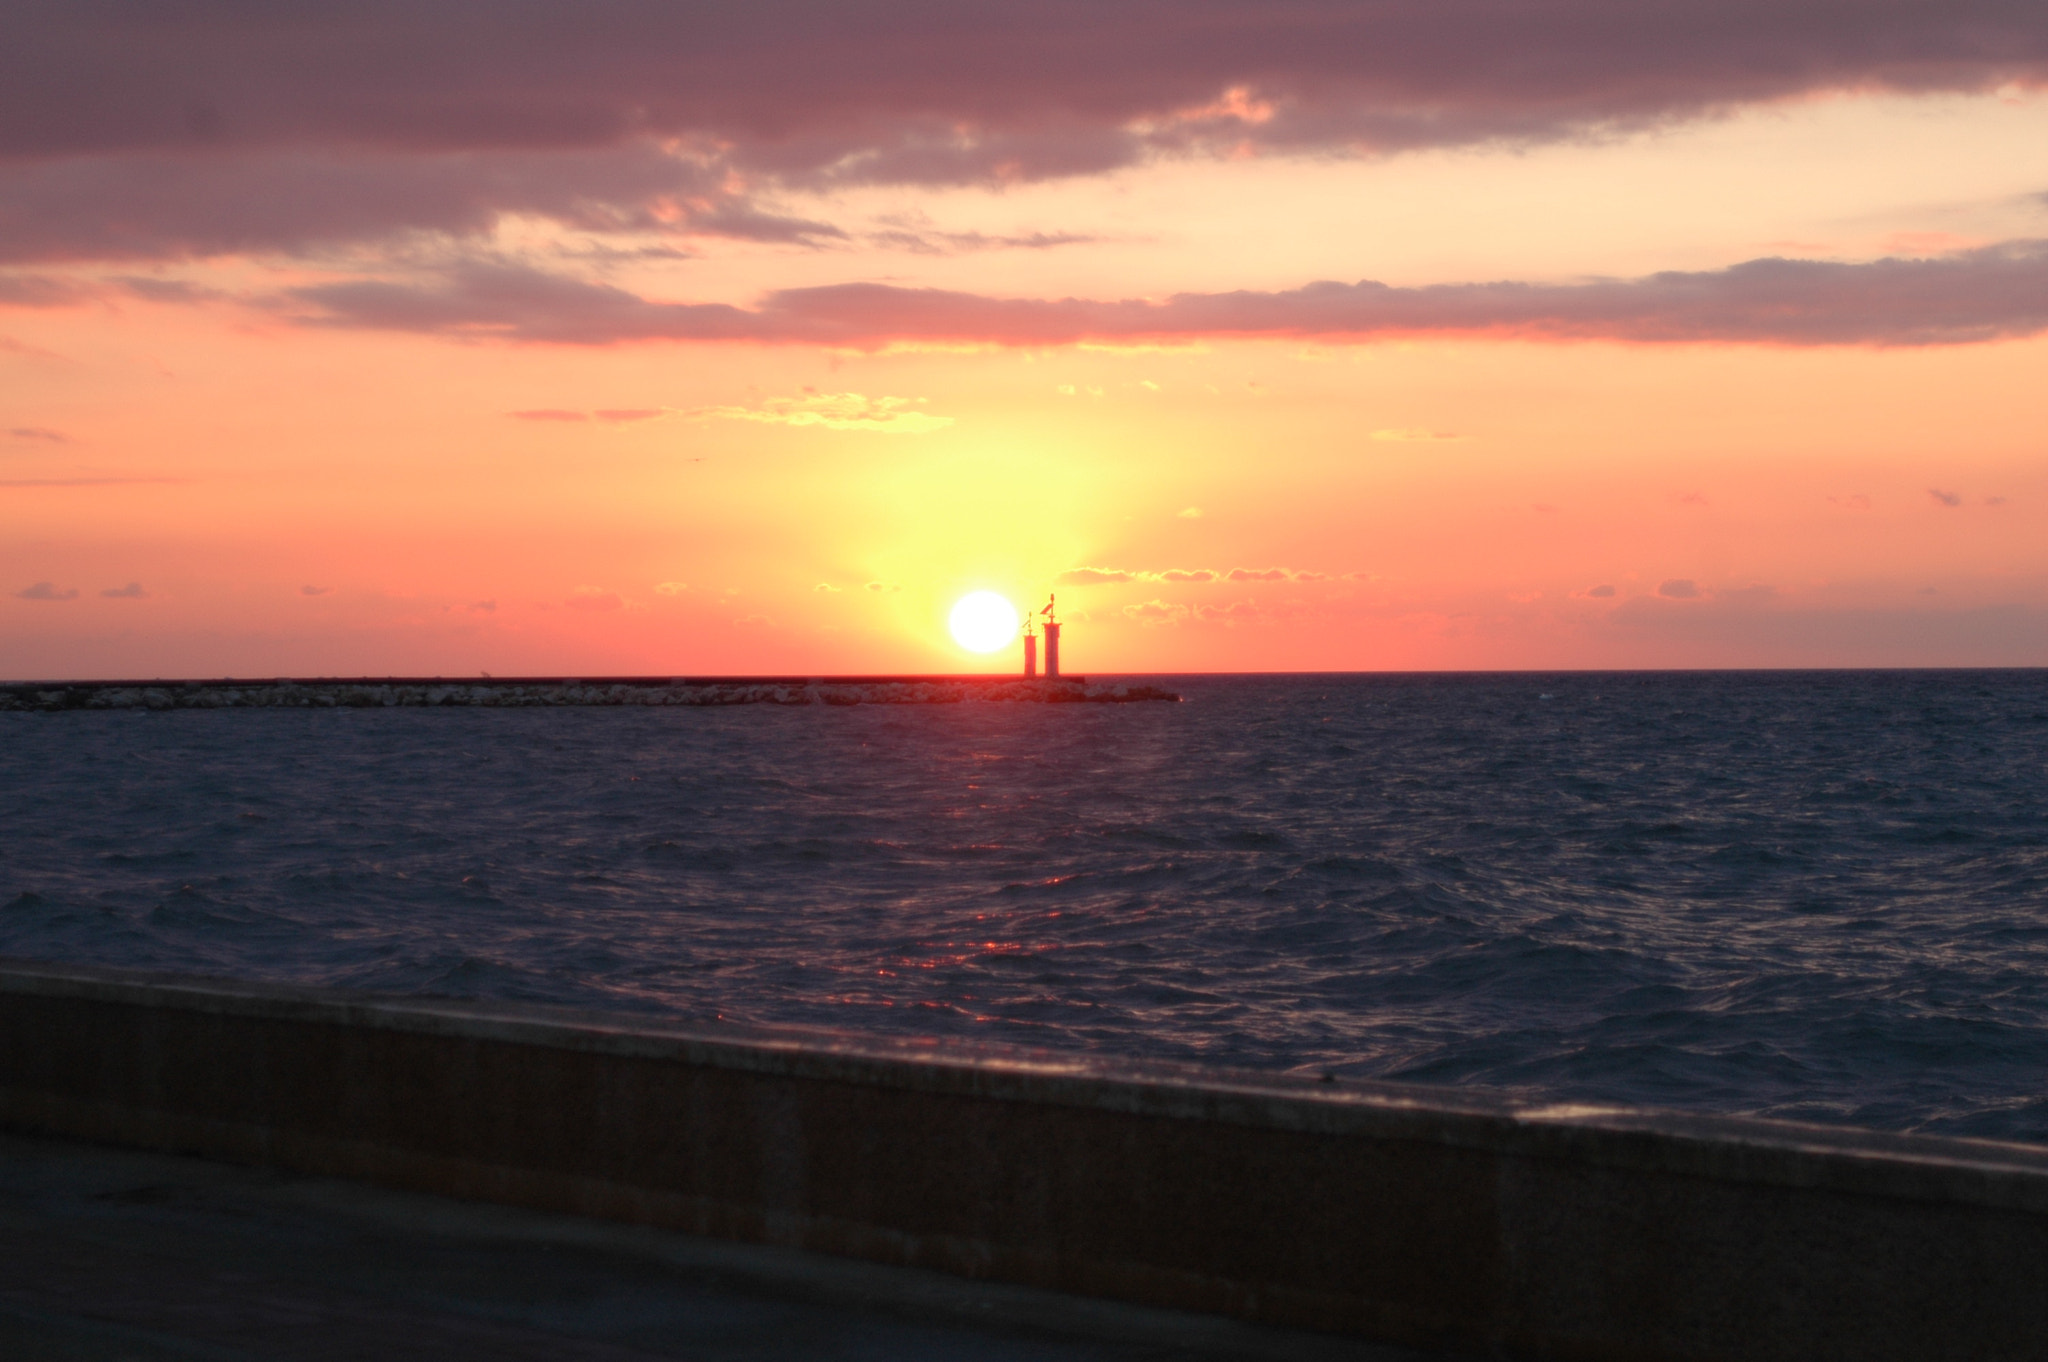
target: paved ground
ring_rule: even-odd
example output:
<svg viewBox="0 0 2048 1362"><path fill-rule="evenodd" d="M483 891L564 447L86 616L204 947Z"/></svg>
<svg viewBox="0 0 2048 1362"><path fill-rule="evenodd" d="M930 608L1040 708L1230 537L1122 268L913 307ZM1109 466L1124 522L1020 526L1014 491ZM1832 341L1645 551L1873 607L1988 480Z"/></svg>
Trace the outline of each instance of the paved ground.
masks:
<svg viewBox="0 0 2048 1362"><path fill-rule="evenodd" d="M970 1362L1127 1362L1184 1357L1423 1362L1419 1355L1326 1339L790 1252L407 1194L200 1161L0 1135L0 1358L18 1362L404 1362L429 1359L502 1359L506 1362L612 1362L677 1357L719 1362L872 1362L910 1358Z"/></svg>

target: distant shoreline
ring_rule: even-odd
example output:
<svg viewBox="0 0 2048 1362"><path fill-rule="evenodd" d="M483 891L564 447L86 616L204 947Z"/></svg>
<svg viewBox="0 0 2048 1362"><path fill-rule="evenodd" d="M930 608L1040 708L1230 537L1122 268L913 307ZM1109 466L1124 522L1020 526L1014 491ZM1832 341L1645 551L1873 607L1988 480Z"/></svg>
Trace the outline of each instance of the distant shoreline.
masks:
<svg viewBox="0 0 2048 1362"><path fill-rule="evenodd" d="M184 680L107 680L0 684L0 712L135 709L649 706L936 704L982 701L1061 703L1180 702L1180 695L1151 685L1089 684L1085 677L1028 678L1006 675L971 674L912 676L778 676L720 677L301 678Z"/></svg>

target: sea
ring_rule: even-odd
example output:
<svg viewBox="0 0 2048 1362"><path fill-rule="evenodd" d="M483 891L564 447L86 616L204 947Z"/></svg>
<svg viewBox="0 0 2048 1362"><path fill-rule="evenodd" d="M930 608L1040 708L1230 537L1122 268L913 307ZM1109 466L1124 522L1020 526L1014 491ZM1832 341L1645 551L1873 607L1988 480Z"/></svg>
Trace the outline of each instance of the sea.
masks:
<svg viewBox="0 0 2048 1362"><path fill-rule="evenodd" d="M2033 1141L2048 1140L2048 670L1145 677L1185 703L125 711L0 714L0 955L420 994L534 1000L690 1019L973 1038L1049 1049L1513 1091L1549 1097Z"/></svg>

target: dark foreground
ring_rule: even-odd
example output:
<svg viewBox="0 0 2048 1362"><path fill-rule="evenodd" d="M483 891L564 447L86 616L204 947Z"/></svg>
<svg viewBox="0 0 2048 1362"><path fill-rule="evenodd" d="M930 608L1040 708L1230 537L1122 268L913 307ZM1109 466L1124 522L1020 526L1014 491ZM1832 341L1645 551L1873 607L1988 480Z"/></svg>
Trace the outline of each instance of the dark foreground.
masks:
<svg viewBox="0 0 2048 1362"><path fill-rule="evenodd" d="M753 1362L930 1359L963 1362L1128 1362L1177 1356L1402 1361L1421 1354L869 1264L155 1154L0 1134L0 1357L22 1362L396 1362L412 1359L489 1359L493 1362L614 1362L669 1357Z"/></svg>
<svg viewBox="0 0 2048 1362"><path fill-rule="evenodd" d="M1927 1358L2048 1358L2048 1152L2033 1146L1543 1102L1486 1094L832 1033L677 1025L628 1016L0 961L0 1126L22 1132L233 1161L283 1179L316 1178L632 1226L574 1240L606 1250L696 1236L755 1246L684 1253L693 1271L826 1253L845 1260L833 1280L882 1283L940 1270L974 1283L959 1299L1018 1302L1003 1328L1078 1317L1046 1292L1425 1349L1621 1362L1927 1362ZM0 1282L61 1319L120 1305L136 1320L192 1318L211 1330L264 1329L295 1346L343 1316L425 1337L425 1308L560 1333L571 1316L596 1337L647 1318L651 1339L686 1338L698 1287L671 1283L579 1317L549 1312L604 1290L605 1273L491 1257L272 1220L261 1199L195 1221L206 1233L104 1234L64 1256L87 1203L152 1221L182 1204L155 1175L86 1188L23 1228ZM896 1288L835 1298L881 1316L818 1325L824 1337L861 1337L903 1302ZM323 1203L330 1209L387 1204L360 1190ZM892 1342L838 1356L910 1356Z"/></svg>

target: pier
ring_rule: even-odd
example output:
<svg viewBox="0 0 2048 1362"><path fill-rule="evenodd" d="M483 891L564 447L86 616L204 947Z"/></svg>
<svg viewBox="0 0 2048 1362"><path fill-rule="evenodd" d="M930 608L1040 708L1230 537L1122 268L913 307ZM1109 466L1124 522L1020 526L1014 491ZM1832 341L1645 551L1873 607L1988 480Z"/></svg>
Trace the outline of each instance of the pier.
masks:
<svg viewBox="0 0 2048 1362"><path fill-rule="evenodd" d="M1076 676L1029 678L1006 674L666 677L434 677L48 681L0 683L0 711L220 709L224 708L665 706L927 704L978 702L1098 703L1179 702L1180 695L1156 686L1131 682L1093 682Z"/></svg>

